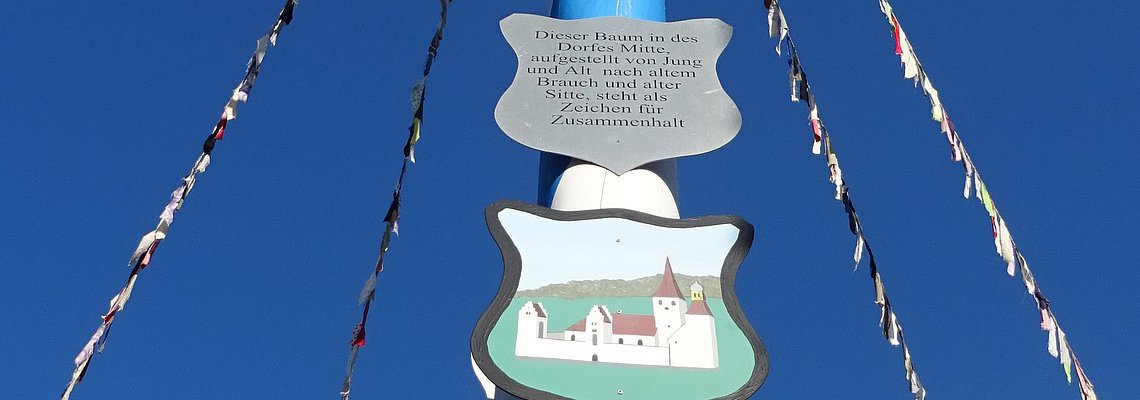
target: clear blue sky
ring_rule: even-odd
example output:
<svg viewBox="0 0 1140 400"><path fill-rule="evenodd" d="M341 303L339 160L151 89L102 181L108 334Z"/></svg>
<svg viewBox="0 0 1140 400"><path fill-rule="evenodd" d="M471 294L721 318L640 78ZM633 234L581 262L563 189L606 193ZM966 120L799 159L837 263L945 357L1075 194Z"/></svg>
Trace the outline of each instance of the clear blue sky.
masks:
<svg viewBox="0 0 1140 400"><path fill-rule="evenodd" d="M418 74L438 13L437 2L302 2L264 64L255 88L214 153L214 158L140 282L74 399L334 398L343 376L350 334L361 312L355 301L374 261L383 216L398 169L409 116L408 93ZM195 159L258 38L267 30L282 2L201 0L193 3L38 1L0 3L0 267L0 398L51 399L64 388L79 350L129 272L127 261L140 236L152 228L171 191ZM967 1L949 2L896 1L895 9L1087 371L1103 399L1139 399L1140 353L1135 338L1140 328L1137 155L1137 6L1126 2ZM1080 399L1048 352L1032 300L994 252L987 216L976 200L962 199L961 177L919 91L902 78L891 35L875 1L785 1L783 5L923 381L933 399ZM864 269L851 272L852 237L821 158L812 155L805 107L788 102L786 65L773 54L760 1L670 1L669 20L717 16L736 28L718 66L723 85L739 106L745 123L737 139L719 151L680 161L682 216L737 213L757 226L757 240L738 277L742 305L771 352L772 371L757 399L907 399L900 354L880 337L871 284ZM429 88L424 131L405 189L400 235L393 243L356 375L355 398L478 398L479 388L470 372L468 339L473 324L496 290L502 272L499 255L483 224L483 207L498 199L535 200L538 154L509 140L494 124L492 108L514 74L514 56L498 31L498 20L513 12L546 13L546 1L456 1Z"/></svg>

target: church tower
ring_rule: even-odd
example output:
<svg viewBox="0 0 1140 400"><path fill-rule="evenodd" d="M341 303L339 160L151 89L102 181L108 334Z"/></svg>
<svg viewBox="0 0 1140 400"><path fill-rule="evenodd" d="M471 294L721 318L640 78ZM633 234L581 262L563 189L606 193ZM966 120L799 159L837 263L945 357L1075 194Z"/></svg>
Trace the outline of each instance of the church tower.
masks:
<svg viewBox="0 0 1140 400"><path fill-rule="evenodd" d="M690 288L692 302L685 316L685 325L671 337L669 343L671 350L671 366L697 368L719 368L719 353L716 335L716 328L714 318L703 295L703 287L698 282L694 282Z"/></svg>
<svg viewBox="0 0 1140 400"><path fill-rule="evenodd" d="M515 351L516 356L536 356L540 355L538 341L548 337L548 319L546 311L542 303L527 301L520 309L518 313L517 333Z"/></svg>
<svg viewBox="0 0 1140 400"><path fill-rule="evenodd" d="M699 281L695 281L690 287L691 293L691 299L693 302L700 301L704 301L703 290L703 286L699 284Z"/></svg>
<svg viewBox="0 0 1140 400"><path fill-rule="evenodd" d="M685 322L684 316L688 307L675 279L669 258L667 256L663 277L658 289L652 294L653 313L657 330L658 343L663 343Z"/></svg>

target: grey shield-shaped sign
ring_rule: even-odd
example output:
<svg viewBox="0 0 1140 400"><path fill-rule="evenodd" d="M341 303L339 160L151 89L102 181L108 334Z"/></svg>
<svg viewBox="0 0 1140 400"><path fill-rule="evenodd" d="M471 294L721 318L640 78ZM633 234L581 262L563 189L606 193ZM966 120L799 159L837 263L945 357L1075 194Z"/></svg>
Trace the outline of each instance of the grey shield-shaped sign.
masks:
<svg viewBox="0 0 1140 400"><path fill-rule="evenodd" d="M717 19L700 19L663 23L616 17L575 20L563 20L528 14L514 14L500 21L502 32L518 56L518 67L514 80L496 105L495 117L500 128L515 141L538 150L565 155L592 162L620 174L653 161L710 152L726 144L741 130L741 116L735 104L720 85L715 63L731 37L732 27Z"/></svg>
<svg viewBox="0 0 1140 400"><path fill-rule="evenodd" d="M668 219L623 209L611 209L565 212L514 201L499 201L486 209L488 226L504 257L504 279L494 300L480 318L471 336L472 355L479 369L500 388L523 399L744 399L756 392L769 371L767 351L742 312L735 290L736 273L753 240L753 226L737 216L714 216L691 219Z"/></svg>

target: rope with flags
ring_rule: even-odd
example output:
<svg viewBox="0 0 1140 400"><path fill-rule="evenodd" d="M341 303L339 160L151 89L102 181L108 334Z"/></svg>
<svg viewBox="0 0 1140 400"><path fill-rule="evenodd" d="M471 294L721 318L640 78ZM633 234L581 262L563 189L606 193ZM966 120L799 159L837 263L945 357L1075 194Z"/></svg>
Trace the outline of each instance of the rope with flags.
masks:
<svg viewBox="0 0 1140 400"><path fill-rule="evenodd" d="M292 21L297 0L287 0L268 33L258 39L256 48L247 63L246 72L224 107L220 117L203 144L202 151L187 174L182 178L181 182L171 194L169 201L161 213L156 227L142 237L128 263L131 269L125 284L115 296L111 299L108 310L101 318L100 324L74 360L75 367L69 382L61 395L61 400L68 400L76 386L82 381L90 366L94 353L103 351L113 323L118 314L123 310L130 297L140 272L149 265L158 246L166 237L174 218L174 214L182 209L187 197L196 184L197 174L204 173L211 161L211 155L218 140L222 139L228 122L236 118L238 103L247 101L269 46L275 46L280 31Z"/></svg>
<svg viewBox="0 0 1140 400"><path fill-rule="evenodd" d="M1083 400L1096 400L1097 396L1091 383L1067 340L1066 335L1059 325L1048 300L1037 283L1025 257L1013 239L1005 219L998 209L972 158L966 148L940 99L938 90L935 88L917 56L890 3L886 0L879 0L880 9L890 25L895 42L895 53L899 56L904 72L904 78L913 80L916 86L921 86L924 94L930 102L932 119L940 124L940 131L946 136L951 152L951 159L963 166L965 173L964 197L969 199L972 193L979 200L989 215L996 251L1006 264L1008 276L1015 277L1020 270L1023 283L1028 293L1033 296L1040 315L1041 329L1049 334L1047 348L1051 356L1059 359L1064 369L1068 382L1072 383L1072 374L1074 369Z"/></svg>
<svg viewBox="0 0 1140 400"><path fill-rule="evenodd" d="M378 259L358 298L358 305L364 305L360 322L354 326L350 343L350 351L346 374L340 392L341 400L348 400L350 395L355 366L360 350L366 343L366 326L371 306L375 298L378 277L384 268L384 255L388 251L392 234L398 234L398 222L401 203L401 192L409 163L415 163L415 146L420 138L424 108L426 83L443 37L443 31L447 21L447 10L453 0L440 0L441 10L438 24L427 51L427 55L421 77L414 85L411 94L412 121L408 129L408 137L403 149L403 159L391 201L384 217L384 231L381 237Z"/></svg>
<svg viewBox="0 0 1140 400"><path fill-rule="evenodd" d="M902 329L888 296L871 247L865 236L864 229L851 199L850 192L831 141L829 132L819 115L818 106L783 13L777 0L765 0L764 4L767 11L770 37L778 39L775 49L778 56L786 56L789 67L790 98L792 102L803 102L809 110L809 119L813 134L812 153L818 155L823 151L826 155L826 162L830 175L830 181L835 185L835 199L842 202L848 217L850 231L856 238L856 244L853 256L855 269L860 265L865 249L869 260L870 273L875 293L875 303L880 307L880 318L879 322L884 338L893 346L901 346L906 379L910 390L916 400L925 400L926 392L919 379L915 370L913 360Z"/></svg>

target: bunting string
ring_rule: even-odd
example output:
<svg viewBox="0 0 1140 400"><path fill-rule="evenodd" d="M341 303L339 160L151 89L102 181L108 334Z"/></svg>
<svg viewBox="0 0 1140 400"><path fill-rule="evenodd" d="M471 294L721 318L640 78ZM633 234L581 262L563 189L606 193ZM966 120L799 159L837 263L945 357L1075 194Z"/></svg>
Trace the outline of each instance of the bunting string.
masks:
<svg viewBox="0 0 1140 400"><path fill-rule="evenodd" d="M195 186L198 174L204 173L211 161L211 154L218 140L222 139L228 121L236 119L238 103L247 101L267 50L268 46L275 46L277 37L283 28L291 23L297 0L287 0L269 32L258 40L255 50L247 63L246 72L224 107L218 121L204 142L202 151L188 172L171 194L169 202L160 214L156 227L141 238L128 263L131 268L126 283L110 301L108 310L101 318L101 322L91 337L74 359L75 368L67 385L61 396L61 400L68 400L76 386L82 381L90 366L94 354L102 352L116 317L124 308L130 297L140 272L149 265L157 247L166 237L174 218L174 214L182 209L187 197Z"/></svg>
<svg viewBox="0 0 1140 400"><path fill-rule="evenodd" d="M786 57L789 67L789 83L792 102L802 102L807 106L809 113L808 117L812 132L812 153L818 155L823 151L826 155L825 161L829 172L829 180L835 185L835 199L841 201L848 217L849 229L856 239L856 244L853 255L854 266L856 270L862 260L865 249L869 264L870 274L873 284L876 304L880 309L879 325L883 335L890 345L902 348L905 376L915 400L924 400L927 392L919 380L912 357L906 342L904 332L887 294L873 251L865 236L862 224L851 199L850 191L845 179L827 129L819 114L818 106L799 56L786 19L777 0L765 0L764 5L768 12L769 35L778 40L775 49L777 55Z"/></svg>
<svg viewBox="0 0 1140 400"><path fill-rule="evenodd" d="M350 348L345 379L342 384L340 394L342 400L349 400L355 367L361 349L366 343L366 326L371 306L375 298L379 274L384 270L384 255L389 249L389 245L393 234L398 235L398 222L401 203L401 193L409 163L415 163L415 145L419 141L424 113L426 83L443 37L443 31L447 21L447 12L452 0L440 0L441 9L439 22L428 48L421 78L413 86L410 98L412 113L412 118L406 142L403 148L403 160L392 197L384 218L384 230L381 237L377 262L365 283L358 298L358 305L364 305L360 322L354 326L349 344Z"/></svg>
<svg viewBox="0 0 1140 400"><path fill-rule="evenodd" d="M1023 283L1028 293L1033 296L1040 316L1041 328L1048 336L1047 349L1052 357L1058 358L1064 370L1067 380L1071 385L1074 364L1083 400L1096 400L1097 396L1091 382L1080 365L1054 315L1047 299L1036 281L1027 261L1013 239L1005 219L998 209L972 158L968 152L945 108L936 89L927 74L890 3L886 0L879 0L880 10L886 18L895 41L894 51L899 56L904 72L904 78L913 80L916 87L921 86L923 93L930 103L932 120L939 123L941 133L945 135L949 144L952 160L961 164L965 173L964 197L969 199L971 194L979 200L989 216L996 251L1006 264L1006 273L1013 278L1020 271Z"/></svg>

